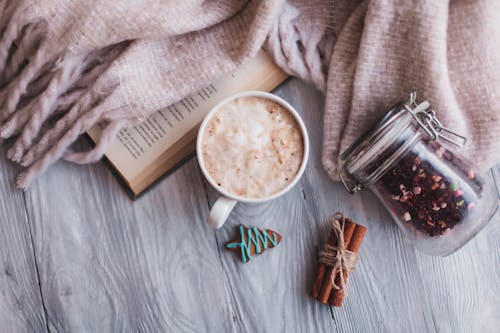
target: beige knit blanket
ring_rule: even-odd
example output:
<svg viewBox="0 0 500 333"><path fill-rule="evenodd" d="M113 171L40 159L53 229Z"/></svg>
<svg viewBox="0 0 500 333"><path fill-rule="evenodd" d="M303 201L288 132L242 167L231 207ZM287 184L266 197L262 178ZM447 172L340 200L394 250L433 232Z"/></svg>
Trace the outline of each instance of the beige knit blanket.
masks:
<svg viewBox="0 0 500 333"><path fill-rule="evenodd" d="M496 0L343 1L269 0L244 1L160 0L0 0L0 136L11 139L7 156L25 168L17 180L18 187L25 188L38 175L60 158L77 163L87 163L99 160L107 146L121 127L136 124L157 110L173 103L194 91L208 84L253 56L263 46L272 54L276 62L291 74L312 82L325 93L323 163L330 176L336 178L339 153L390 106L413 90L430 101L443 123L470 139L464 152L484 170L498 162L500 155L500 26L500 1ZM106 125L100 144L90 151L76 153L70 147L78 137L98 122Z"/></svg>

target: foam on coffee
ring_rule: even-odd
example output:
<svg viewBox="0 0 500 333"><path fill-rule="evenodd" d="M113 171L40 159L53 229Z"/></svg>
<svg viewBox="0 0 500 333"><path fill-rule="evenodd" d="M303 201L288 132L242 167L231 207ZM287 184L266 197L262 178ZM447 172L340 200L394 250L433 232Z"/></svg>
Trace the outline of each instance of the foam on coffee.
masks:
<svg viewBox="0 0 500 333"><path fill-rule="evenodd" d="M291 113L281 105L269 99L258 97L241 97L230 102L221 107L210 119L202 135L202 151L205 168L218 187L232 194L248 198L261 198L270 196L284 188L292 181L299 170L303 159L304 146L301 128Z"/></svg>

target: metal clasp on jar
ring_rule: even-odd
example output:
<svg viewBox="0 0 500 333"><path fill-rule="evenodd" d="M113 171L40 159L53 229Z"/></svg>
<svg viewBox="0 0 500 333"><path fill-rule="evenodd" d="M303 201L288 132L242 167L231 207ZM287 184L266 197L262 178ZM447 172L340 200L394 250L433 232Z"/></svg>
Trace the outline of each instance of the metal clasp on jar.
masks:
<svg viewBox="0 0 500 333"><path fill-rule="evenodd" d="M435 112L433 109L426 111L431 105L426 101L419 104L416 103L416 92L412 92L408 102L404 104L406 111L408 111L418 123L425 132L434 140L440 138L461 148L466 145L467 138L443 126L437 117Z"/></svg>

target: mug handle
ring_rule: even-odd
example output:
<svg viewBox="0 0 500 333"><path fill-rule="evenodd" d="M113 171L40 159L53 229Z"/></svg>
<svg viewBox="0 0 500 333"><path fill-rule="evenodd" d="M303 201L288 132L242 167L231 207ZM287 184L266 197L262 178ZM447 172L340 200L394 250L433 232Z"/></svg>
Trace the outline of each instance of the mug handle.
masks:
<svg viewBox="0 0 500 333"><path fill-rule="evenodd" d="M221 196L217 200L211 209L208 216L207 223L217 229L219 229L224 224L237 202L236 200Z"/></svg>

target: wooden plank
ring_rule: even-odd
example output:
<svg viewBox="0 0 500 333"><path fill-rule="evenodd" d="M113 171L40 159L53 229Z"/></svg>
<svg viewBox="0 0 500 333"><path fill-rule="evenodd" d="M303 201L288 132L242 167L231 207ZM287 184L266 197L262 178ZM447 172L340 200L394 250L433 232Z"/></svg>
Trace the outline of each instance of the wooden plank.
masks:
<svg viewBox="0 0 500 333"><path fill-rule="evenodd" d="M8 164L1 171L0 210L2 264L11 263L16 258L14 282L6 274L0 283L4 297L0 299L0 318L8 331L45 331L41 306L33 293L38 286L35 262L29 255L32 236L49 329L56 331L290 331L294 332L325 331L355 332L372 331L407 332L460 331L489 331L500 326L497 314L500 301L495 292L500 281L497 269L500 263L498 218L459 252L447 258L432 258L416 252L405 240L387 213L368 192L353 196L346 193L340 184L330 181L321 166L322 117L323 95L295 79L276 91L300 111L310 132L311 146L310 163L302 180L289 194L272 202L260 205L238 205L225 226L220 231L214 231L204 224L209 204L218 196L202 179L195 158L136 202L131 202L103 165L76 166L60 163L53 167L26 192L28 223L21 193L12 188L13 171ZM361 261L349 282L349 295L340 309L322 305L309 296L316 268L317 253L329 230L328 221L337 209L369 228L361 252ZM284 235L281 244L243 265L233 253L224 250L224 244L233 237L238 223L273 229ZM24 223L5 223L7 217ZM17 306L19 298L24 301L22 311ZM493 171L500 181L500 166Z"/></svg>
<svg viewBox="0 0 500 333"><path fill-rule="evenodd" d="M17 170L4 158L6 149L3 145L0 149L0 260L0 288L1 292L0 303L0 326L2 332L40 332L47 331L44 312L38 284L37 270L34 258L30 232L23 195L23 193L15 188L14 181Z"/></svg>
<svg viewBox="0 0 500 333"><path fill-rule="evenodd" d="M61 163L54 166L27 191L28 212L34 226L33 235L50 330L59 331L113 332L120 331L227 331L233 330L232 312L214 237L214 231L202 222L206 216L207 204L196 161L192 160L138 201L132 202L125 194L108 171L101 165L79 167Z"/></svg>
<svg viewBox="0 0 500 333"><path fill-rule="evenodd" d="M421 276L413 270L416 259L415 250L404 241L402 234L392 222L387 212L383 209L374 196L366 191L353 196L347 193L341 184L330 180L323 169L321 159L323 131L322 126L323 111L322 95L296 81L289 92L283 92L300 111L308 127L311 141L310 165L301 183L306 199L303 203L309 212L312 235L311 235L317 249L321 247L330 229L329 224L332 215L338 210L369 228L361 249L361 262L352 276L349 287L349 293L342 308L331 308L334 323L338 331L371 331L375 328L382 331L432 331L431 316L425 305L419 297L418 289L422 284ZM324 311L325 306L312 301L319 311ZM311 253L305 253L310 257ZM408 321L409 316L412 320Z"/></svg>
<svg viewBox="0 0 500 333"><path fill-rule="evenodd" d="M497 289L500 284L500 277L497 272L500 265L500 214L497 213L486 227L473 239L462 248L453 254L445 258L436 258L418 254L418 265L423 277L424 283L423 292L428 300L429 306L433 314L433 323L439 331L452 332L491 332L500 330L500 318L497 313L500 308L500 300ZM487 174L490 183L498 185L500 165ZM493 173L496 179L491 178Z"/></svg>
<svg viewBox="0 0 500 333"><path fill-rule="evenodd" d="M421 298L419 289L423 287L421 275L415 271L417 259L414 249L403 240L402 235L370 193L354 196L348 195L340 185L329 180L321 165L322 113L322 97L320 93L296 80L292 80L277 92L295 106L303 117L310 134L311 146L310 163L300 184L285 196L275 201L260 205L248 205L238 204L226 225L217 234L220 247L234 235L236 225L240 223L276 230L283 235L282 244L244 265L227 252L222 252L221 256L231 288L232 299L237 311L239 329L243 331L371 331L375 329L383 331L433 331L431 312ZM309 296L315 272L317 252L329 230L328 223L333 213L338 210L368 226L369 230L361 251L362 261L350 281L349 295L341 309L332 309L314 300ZM212 202L217 195L211 188L208 196Z"/></svg>

